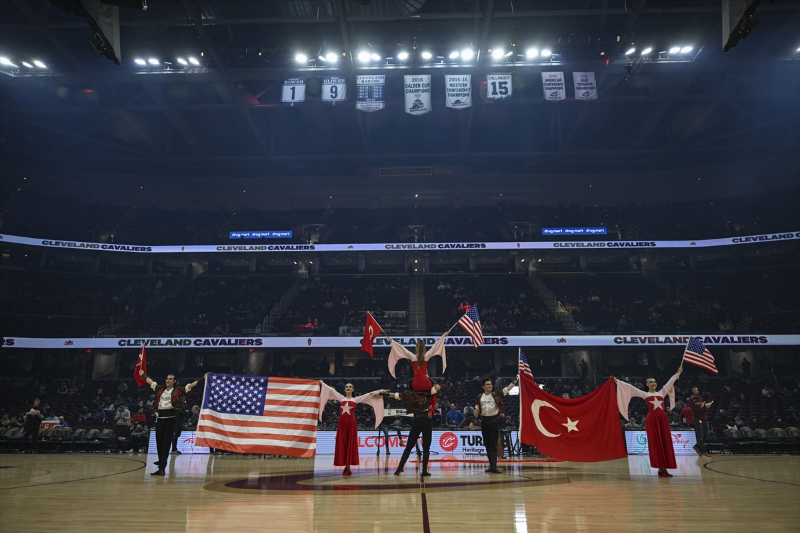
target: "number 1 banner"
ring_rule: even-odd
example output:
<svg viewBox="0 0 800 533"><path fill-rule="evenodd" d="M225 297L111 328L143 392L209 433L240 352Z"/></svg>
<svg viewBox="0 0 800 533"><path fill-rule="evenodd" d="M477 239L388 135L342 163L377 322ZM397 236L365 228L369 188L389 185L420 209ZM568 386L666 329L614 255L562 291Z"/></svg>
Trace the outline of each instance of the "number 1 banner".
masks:
<svg viewBox="0 0 800 533"><path fill-rule="evenodd" d="M431 75L404 75L405 109L407 113L414 115L421 115L431 112Z"/></svg>
<svg viewBox="0 0 800 533"><path fill-rule="evenodd" d="M558 101L566 99L566 92L563 72L542 72L544 98L549 101Z"/></svg>
<svg viewBox="0 0 800 533"><path fill-rule="evenodd" d="M322 103L332 105L340 104L346 101L346 82L344 78L338 77L325 77L322 82Z"/></svg>
<svg viewBox="0 0 800 533"><path fill-rule="evenodd" d="M487 99L492 100L504 100L511 97L512 93L512 74L487 74Z"/></svg>
<svg viewBox="0 0 800 533"><path fill-rule="evenodd" d="M575 95L576 100L584 100L582 101L594 100L598 98L595 76L595 72L573 72Z"/></svg>
<svg viewBox="0 0 800 533"><path fill-rule="evenodd" d="M445 75L446 91L446 107L457 109L467 108L472 106L471 80L471 74L464 75Z"/></svg>
<svg viewBox="0 0 800 533"><path fill-rule="evenodd" d="M289 78L285 79L282 89L281 102L283 105L290 106L296 106L301 104L305 101L306 78L302 77L303 78Z"/></svg>

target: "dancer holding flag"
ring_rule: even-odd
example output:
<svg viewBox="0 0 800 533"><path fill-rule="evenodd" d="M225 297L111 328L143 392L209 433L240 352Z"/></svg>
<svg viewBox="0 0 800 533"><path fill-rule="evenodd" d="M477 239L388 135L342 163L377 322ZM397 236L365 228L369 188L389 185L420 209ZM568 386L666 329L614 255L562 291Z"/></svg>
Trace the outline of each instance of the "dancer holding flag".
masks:
<svg viewBox="0 0 800 533"><path fill-rule="evenodd" d="M145 346L142 346L140 353L137 360L134 371L134 377L138 387L142 387L147 383L143 375L146 375L147 371L147 366L146 357Z"/></svg>
<svg viewBox="0 0 800 533"><path fill-rule="evenodd" d="M497 467L499 433L498 418L504 416L505 412L503 398L519 382L519 374L514 381L508 386L499 391L493 391L493 384L491 378L485 377L482 383L484 393L477 396L474 414L475 418L481 418L481 429L483 441L490 465L484 472L491 473L502 473Z"/></svg>
<svg viewBox="0 0 800 533"><path fill-rule="evenodd" d="M680 366L677 373L658 391L655 378L648 378L645 383L649 390L645 392L629 384L614 378L617 385L617 400L619 412L627 421L628 417L628 405L631 398L636 396L645 400L649 410L645 422L651 468L658 468L658 477L673 477L666 471L677 467L669 424L665 409L665 397L670 396L670 411L675 404L674 382L678 380L684 368Z"/></svg>
<svg viewBox="0 0 800 533"><path fill-rule="evenodd" d="M365 403L371 406L375 413L376 423L375 428L379 427L383 419L384 413L384 404L382 396L383 390L379 390L359 396L353 397L354 387L352 383L346 383L345 388L345 396L340 393L320 380L319 420L322 421L323 410L329 400L339 401L341 408L337 426L336 443L334 458L334 466L345 466L342 475L351 475L350 467L359 465L357 426L355 411L358 403Z"/></svg>

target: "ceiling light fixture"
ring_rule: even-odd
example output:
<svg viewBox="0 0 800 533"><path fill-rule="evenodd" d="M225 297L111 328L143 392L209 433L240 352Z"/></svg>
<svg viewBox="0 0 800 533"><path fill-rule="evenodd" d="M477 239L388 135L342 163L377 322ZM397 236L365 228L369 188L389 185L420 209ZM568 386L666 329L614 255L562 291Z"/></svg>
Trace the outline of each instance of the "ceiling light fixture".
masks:
<svg viewBox="0 0 800 533"><path fill-rule="evenodd" d="M151 58L147 61L152 65L158 65L160 64L159 60L154 58Z"/></svg>
<svg viewBox="0 0 800 533"><path fill-rule="evenodd" d="M635 52L637 50L634 48L632 48L625 52L625 55L629 55Z"/></svg>
<svg viewBox="0 0 800 533"><path fill-rule="evenodd" d="M45 64L38 60L34 60L33 62L36 67L41 68L47 68Z"/></svg>
<svg viewBox="0 0 800 533"><path fill-rule="evenodd" d="M374 53L373 52L370 56L370 58L374 61L379 61L381 58L378 54Z"/></svg>
<svg viewBox="0 0 800 533"><path fill-rule="evenodd" d="M648 48L650 47L647 48L641 52L641 55L645 55L650 53L652 50L652 48Z"/></svg>
<svg viewBox="0 0 800 533"><path fill-rule="evenodd" d="M406 52L400 52L397 56L399 60L406 60L408 57L408 53Z"/></svg>
<svg viewBox="0 0 800 533"><path fill-rule="evenodd" d="M298 62L303 63L307 62L308 59L306 55L301 53L302 54L298 54L295 56L295 60Z"/></svg>
<svg viewBox="0 0 800 533"><path fill-rule="evenodd" d="M332 53L329 53L325 56L328 62L334 63L338 61L338 57L336 54Z"/></svg>
<svg viewBox="0 0 800 533"><path fill-rule="evenodd" d="M459 57L460 53L456 51L450 53L449 58L451 59L455 59Z"/></svg>
<svg viewBox="0 0 800 533"><path fill-rule="evenodd" d="M421 53L422 57L427 60L432 58L432 54L429 52L426 51Z"/></svg>
<svg viewBox="0 0 800 533"><path fill-rule="evenodd" d="M474 56L474 52L470 49L466 49L461 52L461 55L462 59L467 60L472 59Z"/></svg>
<svg viewBox="0 0 800 533"><path fill-rule="evenodd" d="M188 64L186 60L182 58L177 58L177 62L182 65L186 65Z"/></svg>
<svg viewBox="0 0 800 533"><path fill-rule="evenodd" d="M681 48L682 47L673 47L669 49L669 53L672 54L674 54L680 52Z"/></svg>
<svg viewBox="0 0 800 533"><path fill-rule="evenodd" d="M687 53L692 51L694 47L690 46L686 46L680 49L681 53Z"/></svg>
<svg viewBox="0 0 800 533"><path fill-rule="evenodd" d="M548 49L543 49L541 53L542 58L543 57L547 57L552 56L552 51Z"/></svg>
<svg viewBox="0 0 800 533"><path fill-rule="evenodd" d="M492 52L492 57L495 59L501 59L504 55L505 53L503 49L494 49Z"/></svg>
<svg viewBox="0 0 800 533"><path fill-rule="evenodd" d="M358 57L359 61L364 62L368 62L370 56L368 52L363 51L359 53L357 57Z"/></svg>
<svg viewBox="0 0 800 533"><path fill-rule="evenodd" d="M534 58L538 56L540 54L539 53L538 49L534 48L527 50L526 54L528 58Z"/></svg>
<svg viewBox="0 0 800 533"><path fill-rule="evenodd" d="M26 67L31 69L35 68L31 64L24 61L21 63Z"/></svg>
<svg viewBox="0 0 800 533"><path fill-rule="evenodd" d="M197 59L190 57L189 60L190 63L194 65L199 65L199 61Z"/></svg>

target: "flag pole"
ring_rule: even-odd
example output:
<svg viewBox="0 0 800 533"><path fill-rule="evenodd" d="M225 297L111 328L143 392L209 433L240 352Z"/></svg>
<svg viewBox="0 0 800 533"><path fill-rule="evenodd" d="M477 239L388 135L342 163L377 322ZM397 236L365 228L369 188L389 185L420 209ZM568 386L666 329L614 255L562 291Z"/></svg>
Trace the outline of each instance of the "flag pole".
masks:
<svg viewBox="0 0 800 533"><path fill-rule="evenodd" d="M519 423L517 433L517 444L520 446L519 451L520 458L522 455L522 450L520 442L520 434L522 427L523 419L522 412L522 389L521 385L522 381L521 377L518 384L519 389L518 393L519 409ZM521 368L520 361L521 357L521 347L518 347L518 370L517 375L521 376L520 368Z"/></svg>
<svg viewBox="0 0 800 533"><path fill-rule="evenodd" d="M679 366L679 368L682 368L684 360L685 360L686 351L687 351L689 343L690 342L692 337L690 333L689 337L689 341L687 341L686 346L685 346L681 362Z"/></svg>

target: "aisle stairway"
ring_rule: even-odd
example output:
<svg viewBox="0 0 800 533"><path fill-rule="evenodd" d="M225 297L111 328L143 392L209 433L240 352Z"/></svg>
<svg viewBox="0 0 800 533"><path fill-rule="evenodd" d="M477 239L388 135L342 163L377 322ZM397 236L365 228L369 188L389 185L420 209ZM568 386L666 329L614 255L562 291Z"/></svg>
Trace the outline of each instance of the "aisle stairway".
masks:
<svg viewBox="0 0 800 533"><path fill-rule="evenodd" d="M420 276L415 276L411 278L409 296L409 335L424 335L426 332L425 297L424 292L424 278Z"/></svg>

